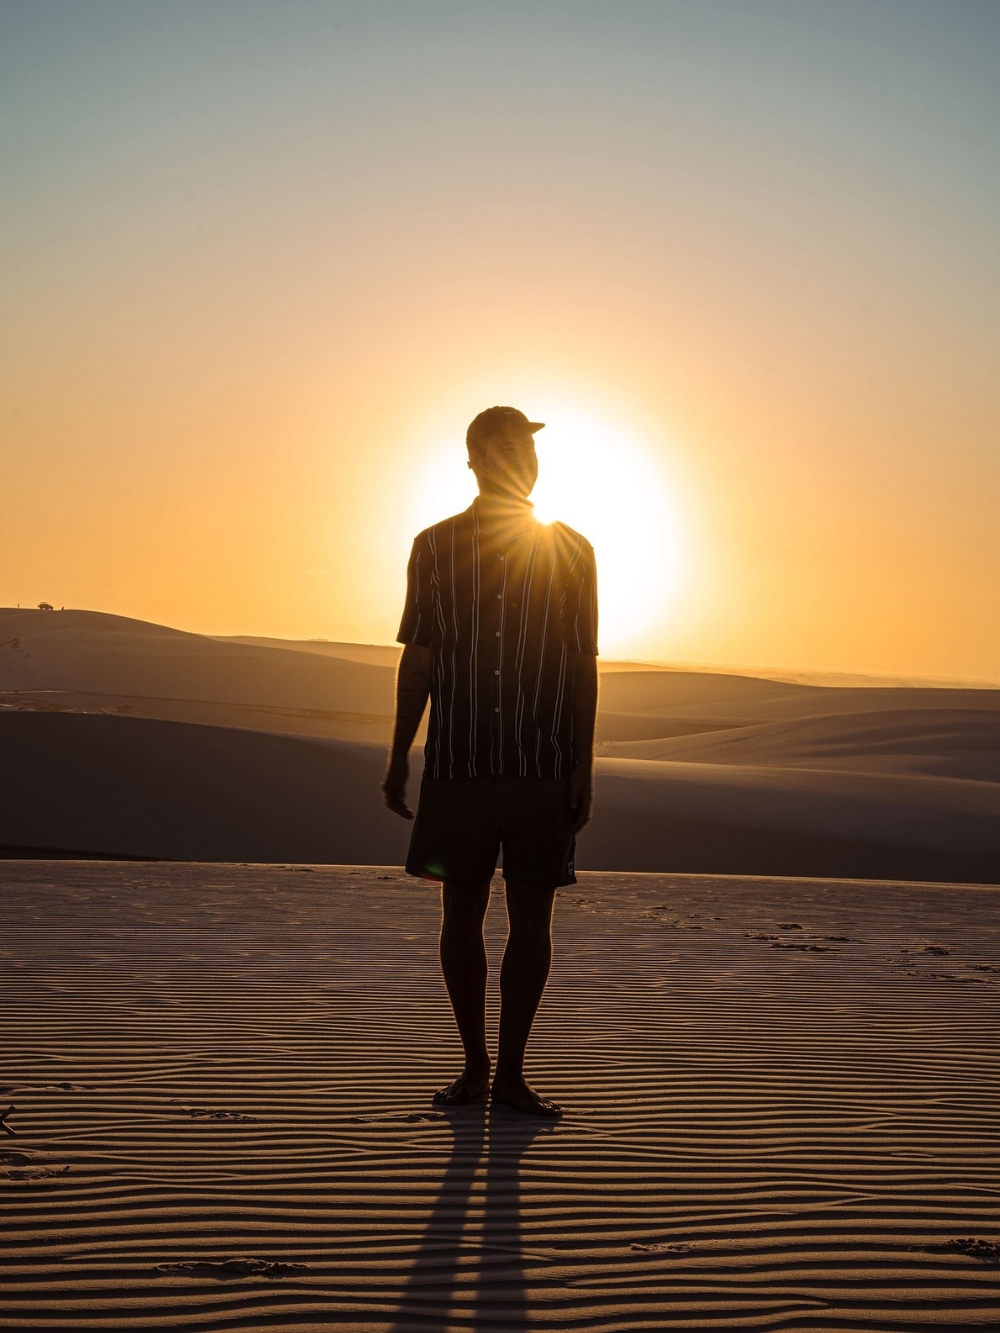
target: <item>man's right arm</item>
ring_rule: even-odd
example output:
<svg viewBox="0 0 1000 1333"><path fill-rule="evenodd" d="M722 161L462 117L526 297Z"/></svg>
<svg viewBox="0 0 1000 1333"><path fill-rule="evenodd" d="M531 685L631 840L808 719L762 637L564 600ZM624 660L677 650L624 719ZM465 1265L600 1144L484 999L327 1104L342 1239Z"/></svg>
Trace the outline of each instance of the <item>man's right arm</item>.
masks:
<svg viewBox="0 0 1000 1333"><path fill-rule="evenodd" d="M405 796L409 771L408 754L424 713L430 691L432 663L432 650L428 647L408 643L404 648L398 667L396 686L396 710L394 734L383 784L384 801L390 810L407 819L413 819L413 813L406 803Z"/></svg>

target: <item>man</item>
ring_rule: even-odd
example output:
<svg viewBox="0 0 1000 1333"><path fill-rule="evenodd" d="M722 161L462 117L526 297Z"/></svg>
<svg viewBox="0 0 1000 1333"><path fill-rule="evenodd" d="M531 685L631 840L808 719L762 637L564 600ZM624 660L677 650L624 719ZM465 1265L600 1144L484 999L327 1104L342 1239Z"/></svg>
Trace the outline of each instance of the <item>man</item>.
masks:
<svg viewBox="0 0 1000 1333"><path fill-rule="evenodd" d="M510 407L492 407L475 418L466 433L469 460L480 494L469 509L420 533L409 562L407 599L398 638L405 645L398 670L395 733L382 791L390 811L412 820L406 800L408 753L429 697L431 702L424 775L406 868L410 874L442 882L441 966L466 1056L459 1078L434 1096L437 1106L459 1106L485 1095L534 1115L557 1117L561 1108L535 1093L521 1072L526 1045L551 962L551 917L555 888L574 883L574 838L591 816L593 741L597 697L596 574L592 547L567 525L537 523L528 499L539 473L533 434L543 426ZM501 846L509 930L500 976L501 1006L497 1062L492 1080L485 1028L487 965L482 923Z"/></svg>

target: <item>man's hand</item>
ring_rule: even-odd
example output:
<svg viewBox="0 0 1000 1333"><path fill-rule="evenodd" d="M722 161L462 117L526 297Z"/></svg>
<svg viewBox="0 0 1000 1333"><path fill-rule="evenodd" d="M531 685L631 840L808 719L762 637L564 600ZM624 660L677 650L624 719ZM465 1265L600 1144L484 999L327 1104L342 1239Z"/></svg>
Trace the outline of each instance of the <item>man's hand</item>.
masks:
<svg viewBox="0 0 1000 1333"><path fill-rule="evenodd" d="M429 696L432 667L432 655L429 647L407 644L402 653L397 673L396 690L396 715L393 739L382 787L385 803L389 810L408 820L413 820L413 812L406 803L405 796L409 773L408 754L420 724Z"/></svg>
<svg viewBox="0 0 1000 1333"><path fill-rule="evenodd" d="M570 796L574 832L578 833L591 818L593 799L593 746L598 694L598 679L596 655L592 653L574 653L572 657L574 745L577 761L571 775Z"/></svg>
<svg viewBox="0 0 1000 1333"><path fill-rule="evenodd" d="M389 810L410 821L414 818L413 812L406 803L405 796L409 772L408 756L404 755L400 758L391 755L382 786L385 803Z"/></svg>
<svg viewBox="0 0 1000 1333"><path fill-rule="evenodd" d="M593 768L592 761L578 763L572 773L570 783L570 804L574 833L579 833L591 818L593 802Z"/></svg>

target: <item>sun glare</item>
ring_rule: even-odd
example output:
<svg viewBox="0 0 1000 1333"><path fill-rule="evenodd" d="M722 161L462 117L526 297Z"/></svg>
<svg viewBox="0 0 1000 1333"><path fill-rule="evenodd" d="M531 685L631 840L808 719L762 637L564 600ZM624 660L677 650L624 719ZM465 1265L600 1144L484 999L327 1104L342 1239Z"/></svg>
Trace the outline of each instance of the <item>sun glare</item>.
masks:
<svg viewBox="0 0 1000 1333"><path fill-rule="evenodd" d="M592 419L561 414L538 435L539 479L532 497L538 518L544 522L560 520L581 532L594 546L598 567L602 653L618 655L632 651L668 613L670 596L677 577L678 526L664 479L649 453Z"/></svg>
<svg viewBox="0 0 1000 1333"><path fill-rule="evenodd" d="M602 654L618 656L642 650L642 643L668 614L679 567L679 526L665 479L650 453L593 418L550 411L545 429L536 436L540 475L532 497L536 515L541 522L564 521L593 543L598 566L600 606L600 644ZM452 447L432 458L412 499L415 531L468 506L476 492L474 477L465 467L464 451Z"/></svg>

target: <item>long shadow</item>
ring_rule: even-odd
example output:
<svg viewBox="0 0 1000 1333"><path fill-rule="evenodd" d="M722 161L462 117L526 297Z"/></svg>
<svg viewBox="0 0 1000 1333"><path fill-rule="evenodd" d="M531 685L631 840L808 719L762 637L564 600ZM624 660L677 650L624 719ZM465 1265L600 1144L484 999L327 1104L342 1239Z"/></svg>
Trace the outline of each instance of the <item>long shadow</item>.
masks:
<svg viewBox="0 0 1000 1333"><path fill-rule="evenodd" d="M552 1125L503 1108L470 1107L447 1115L454 1139L441 1184L391 1326L392 1333L416 1333L420 1330L439 1330L451 1324L473 1330L495 1330L499 1333L522 1333L529 1328L529 1305L523 1248L521 1196L521 1164L526 1151L540 1135L552 1133ZM476 1174L485 1153L481 1231L468 1227Z"/></svg>
<svg viewBox="0 0 1000 1333"><path fill-rule="evenodd" d="M471 1326L474 1330L495 1330L499 1333L521 1333L529 1328L529 1297L526 1272L521 1177L522 1161L527 1151L538 1137L553 1133L553 1124L500 1106L491 1109L488 1118L487 1158L483 1226L479 1255L477 1294Z"/></svg>
<svg viewBox="0 0 1000 1333"><path fill-rule="evenodd" d="M484 1104L444 1113L453 1135L449 1157L441 1183L391 1327L393 1333L413 1333L445 1327L458 1294L463 1237L474 1181L484 1150L487 1111Z"/></svg>

